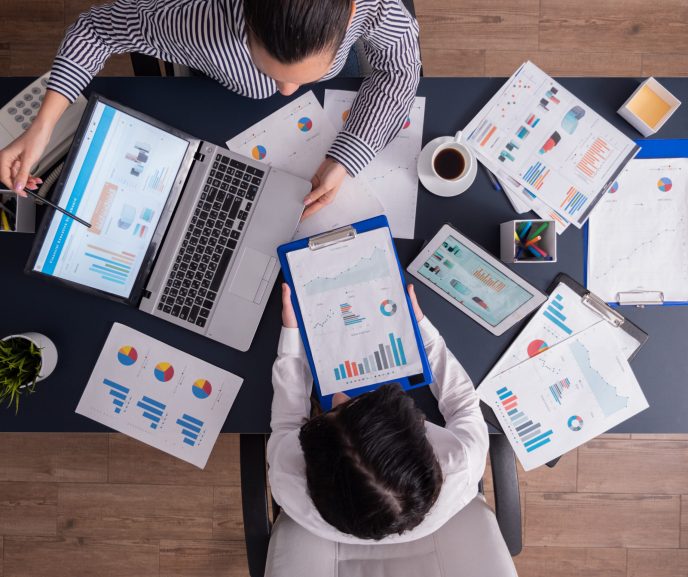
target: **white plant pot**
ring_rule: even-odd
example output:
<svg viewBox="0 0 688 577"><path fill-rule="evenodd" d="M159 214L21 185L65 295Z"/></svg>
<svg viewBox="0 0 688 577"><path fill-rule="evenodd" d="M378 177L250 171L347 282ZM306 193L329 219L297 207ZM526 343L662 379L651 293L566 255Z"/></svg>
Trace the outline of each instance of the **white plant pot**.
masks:
<svg viewBox="0 0 688 577"><path fill-rule="evenodd" d="M54 370L56 366L58 358L58 354L57 349L53 341L43 334L32 332L10 335L1 340L6 341L15 338L23 338L32 341L36 347L40 348L41 354L41 368L37 378L37 382L47 378Z"/></svg>

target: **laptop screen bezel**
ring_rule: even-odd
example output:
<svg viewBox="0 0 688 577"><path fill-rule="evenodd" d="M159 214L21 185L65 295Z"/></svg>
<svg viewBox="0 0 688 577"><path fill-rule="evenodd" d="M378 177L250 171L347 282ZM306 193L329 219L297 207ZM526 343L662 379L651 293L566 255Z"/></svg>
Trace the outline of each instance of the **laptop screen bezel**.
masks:
<svg viewBox="0 0 688 577"><path fill-rule="evenodd" d="M83 142L95 108L98 103L111 107L188 142L187 149L180 164L174 183L171 189L131 290L128 296L122 296L56 276L46 274L34 268L54 216L59 213L50 207L46 210L35 238L25 269L26 274L40 277L56 283L112 300L134 306L140 303L147 281L151 273L168 227L172 219L200 145L201 140L156 119L106 98L99 94L92 92L80 122L60 176L51 194L51 201L58 205L64 193L69 174L74 167L79 149Z"/></svg>

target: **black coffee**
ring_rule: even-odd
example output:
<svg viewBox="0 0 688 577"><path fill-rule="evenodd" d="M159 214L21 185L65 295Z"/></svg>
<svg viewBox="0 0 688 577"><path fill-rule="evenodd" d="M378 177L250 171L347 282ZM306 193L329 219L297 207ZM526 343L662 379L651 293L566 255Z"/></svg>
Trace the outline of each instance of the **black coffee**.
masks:
<svg viewBox="0 0 688 577"><path fill-rule="evenodd" d="M465 160L462 154L457 150L453 148L445 148L438 153L435 157L433 165L436 172L440 177L449 180L457 179L463 172L465 165Z"/></svg>

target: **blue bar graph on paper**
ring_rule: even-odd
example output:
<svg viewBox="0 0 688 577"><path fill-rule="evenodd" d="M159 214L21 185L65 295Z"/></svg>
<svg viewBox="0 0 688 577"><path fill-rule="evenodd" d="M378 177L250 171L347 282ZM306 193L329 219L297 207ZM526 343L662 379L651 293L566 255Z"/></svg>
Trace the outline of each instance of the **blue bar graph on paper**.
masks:
<svg viewBox="0 0 688 577"><path fill-rule="evenodd" d="M103 384L110 388L109 394L113 397L112 402L114 406L114 410L115 414L120 414L127 400L130 389L120 384L108 379L103 379Z"/></svg>
<svg viewBox="0 0 688 577"><path fill-rule="evenodd" d="M160 422L166 408L166 405L150 397L144 395L137 404L137 407L143 409L143 417L150 421L150 428L155 430Z"/></svg>
<svg viewBox="0 0 688 577"><path fill-rule="evenodd" d="M177 419L176 423L182 427L183 442L188 445L195 446L199 435L201 433L204 422L189 415L184 413L181 418Z"/></svg>
<svg viewBox="0 0 688 577"><path fill-rule="evenodd" d="M400 358L399 354L395 340L394 334L393 333L389 333L389 338L396 366L400 366Z"/></svg>
<svg viewBox="0 0 688 577"><path fill-rule="evenodd" d="M502 387L496 391L498 396L497 406L501 406L511 423L511 427L514 434L522 443L527 452L531 452L545 445L550 442L553 430L542 432L542 428L541 423L533 421L518 405L518 397L510 390L506 387ZM566 384L563 384L564 388L568 388L568 379L566 379Z"/></svg>
<svg viewBox="0 0 688 577"><path fill-rule="evenodd" d="M564 310L564 306L562 302L563 298L561 294L557 294L554 299L547 307L543 313L543 316L555 325L564 331L568 335L572 334L572 330L566 323L567 316L563 314Z"/></svg>

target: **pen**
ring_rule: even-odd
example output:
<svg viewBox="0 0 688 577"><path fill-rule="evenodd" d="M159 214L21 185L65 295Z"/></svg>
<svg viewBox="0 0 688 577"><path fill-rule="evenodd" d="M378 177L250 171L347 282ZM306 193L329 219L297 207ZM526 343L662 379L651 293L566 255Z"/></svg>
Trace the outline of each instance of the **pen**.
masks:
<svg viewBox="0 0 688 577"><path fill-rule="evenodd" d="M520 243L520 239L516 231L514 229L514 240L519 243Z"/></svg>
<svg viewBox="0 0 688 577"><path fill-rule="evenodd" d="M526 222L521 231L519 235L521 238L525 238L526 235L532 224L532 221L527 221L529 222Z"/></svg>
<svg viewBox="0 0 688 577"><path fill-rule="evenodd" d="M541 240L542 238L541 236L537 236L533 238L531 238L525 243L525 247L528 247L533 244Z"/></svg>
<svg viewBox="0 0 688 577"><path fill-rule="evenodd" d="M502 191L502 188L497 180L495 176L488 168L483 165L485 172L493 187L496 191Z"/></svg>
<svg viewBox="0 0 688 577"><path fill-rule="evenodd" d="M534 237L537 236L547 228L549 224L548 222L544 222L535 232L531 233L529 240Z"/></svg>
<svg viewBox="0 0 688 577"><path fill-rule="evenodd" d="M41 197L34 191L24 187L24 191L28 194L39 201L48 205L69 217L83 225L87 227L87 228L91 228L91 224L81 219L72 213L66 210L46 199ZM0 192L14 193L14 191L7 189L2 189Z"/></svg>
<svg viewBox="0 0 688 577"><path fill-rule="evenodd" d="M544 258L548 257L549 255L544 251L538 247L534 245L530 245L529 247L528 245L528 249L535 254Z"/></svg>
<svg viewBox="0 0 688 577"><path fill-rule="evenodd" d="M0 210L0 217L2 225L2 229L5 231L11 231L11 228L5 211L4 208Z"/></svg>

